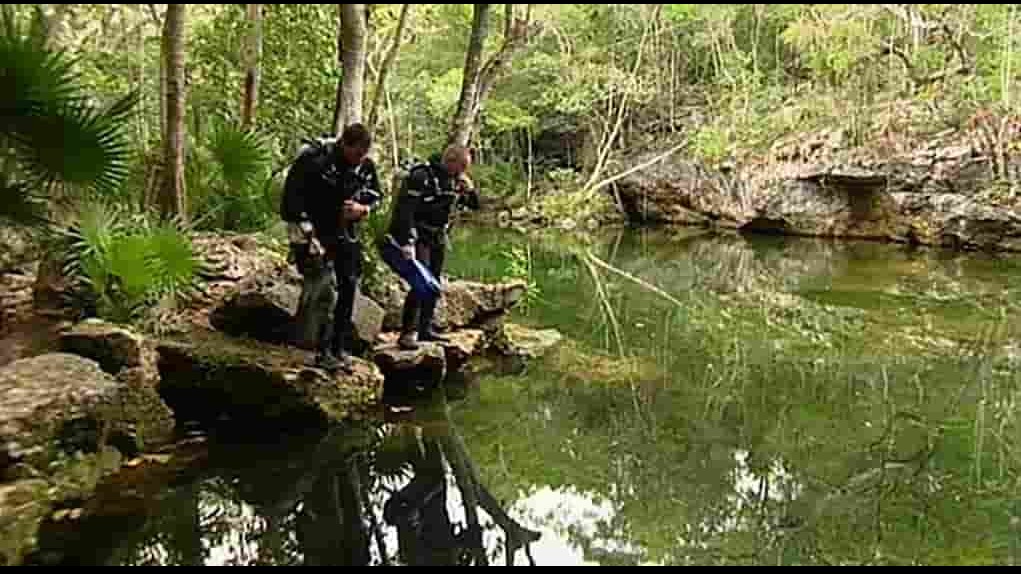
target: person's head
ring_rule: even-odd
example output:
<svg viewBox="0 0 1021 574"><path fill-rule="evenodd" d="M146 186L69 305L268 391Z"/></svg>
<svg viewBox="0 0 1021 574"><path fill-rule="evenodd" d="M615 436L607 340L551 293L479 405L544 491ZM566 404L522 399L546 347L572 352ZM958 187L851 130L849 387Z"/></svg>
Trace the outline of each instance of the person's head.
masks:
<svg viewBox="0 0 1021 574"><path fill-rule="evenodd" d="M467 147L455 144L447 146L442 156L442 161L448 172L453 176L458 176L467 172L471 165L471 155L470 151Z"/></svg>
<svg viewBox="0 0 1021 574"><path fill-rule="evenodd" d="M360 123L354 123L345 128L340 138L340 145L338 151L346 162L353 165L360 164L368 154L371 147L372 141L371 135L365 126Z"/></svg>

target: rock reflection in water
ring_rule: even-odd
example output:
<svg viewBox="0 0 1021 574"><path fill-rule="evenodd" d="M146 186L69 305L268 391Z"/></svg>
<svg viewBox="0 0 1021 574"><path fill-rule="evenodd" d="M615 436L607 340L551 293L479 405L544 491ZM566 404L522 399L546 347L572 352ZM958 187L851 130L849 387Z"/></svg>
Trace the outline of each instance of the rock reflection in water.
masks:
<svg viewBox="0 0 1021 574"><path fill-rule="evenodd" d="M106 500L93 500L79 522L49 522L44 528L39 549L29 561L34 564L161 565L466 565L513 564L517 555L531 563L529 548L541 536L513 519L483 484L449 415L448 406L442 401L419 406L418 410L400 421L335 427L314 440L296 436L271 446L223 440L210 447L208 459L220 464L202 469L197 476L160 477L161 488L123 486L108 493Z"/></svg>

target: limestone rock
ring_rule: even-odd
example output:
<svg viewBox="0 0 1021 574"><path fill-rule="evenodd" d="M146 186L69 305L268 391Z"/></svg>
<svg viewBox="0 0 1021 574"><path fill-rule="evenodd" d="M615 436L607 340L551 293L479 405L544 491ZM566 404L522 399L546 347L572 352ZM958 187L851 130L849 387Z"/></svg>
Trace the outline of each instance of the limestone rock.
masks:
<svg viewBox="0 0 1021 574"><path fill-rule="evenodd" d="M457 280L447 282L444 287L444 294L438 304L434 321L440 328L451 330L482 327L493 319L502 318L514 308L528 289L524 281L514 281L502 283L486 283ZM387 330L399 330L402 308L407 289L404 285L389 289L379 296L386 313L383 327Z"/></svg>
<svg viewBox="0 0 1021 574"><path fill-rule="evenodd" d="M213 331L196 331L186 335L162 341L158 345L162 392L176 413L186 413L198 416L218 416L224 414L250 420L318 420L326 422L343 420L378 401L382 393L383 376L375 365L354 358L355 372L350 375L341 372L333 377L322 370L308 367L313 355L300 350L231 337Z"/></svg>
<svg viewBox="0 0 1021 574"><path fill-rule="evenodd" d="M445 378L447 371L446 353L443 347L436 343L420 343L417 350L402 350L397 345L398 333L387 333L381 336L382 342L374 349L373 358L388 381L395 378L425 382L435 384L441 382Z"/></svg>
<svg viewBox="0 0 1021 574"><path fill-rule="evenodd" d="M533 359L542 357L547 352L561 343L563 336L560 332L554 329L535 330L512 323L507 323L504 327L504 338L498 343L498 348L503 354L526 359Z"/></svg>
<svg viewBox="0 0 1021 574"><path fill-rule="evenodd" d="M126 369L155 369L156 356L155 351L145 338L125 328L110 324L98 319L87 319L60 335L60 347L65 352L75 354L97 361L102 369L108 373L115 375ZM154 385L158 382L158 377L150 379Z"/></svg>

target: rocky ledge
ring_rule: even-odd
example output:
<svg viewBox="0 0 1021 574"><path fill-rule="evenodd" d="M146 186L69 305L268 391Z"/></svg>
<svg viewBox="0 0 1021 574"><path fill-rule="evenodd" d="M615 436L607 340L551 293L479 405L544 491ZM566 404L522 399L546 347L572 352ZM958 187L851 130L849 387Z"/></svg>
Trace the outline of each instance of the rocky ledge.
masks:
<svg viewBox="0 0 1021 574"><path fill-rule="evenodd" d="M448 373L461 369L470 357L487 350L490 341L498 339L506 316L522 297L526 288L523 282L491 284L467 281L446 281L444 295L437 308L435 324L448 332L450 341L438 346L424 344L418 352L401 352L395 345L402 307L408 288L400 281L395 279L371 294L357 293L353 316L356 338L355 353L374 359L386 378L401 376L439 381ZM301 277L285 265L262 275L246 277L217 301L206 314L209 328L231 336L277 345L290 345L301 291Z"/></svg>
<svg viewBox="0 0 1021 574"><path fill-rule="evenodd" d="M0 334L6 331L9 326L26 318L31 314L33 306L33 289L36 279L39 265L35 258L35 250L30 235L25 230L0 224L0 243L3 247L0 251Z"/></svg>
<svg viewBox="0 0 1021 574"><path fill-rule="evenodd" d="M194 331L186 337L164 339L158 345L161 393L176 413L202 417L225 415L240 419L259 420L287 419L326 422L346 419L364 407L375 404L381 395L384 380L378 368L367 361L354 359L354 374L339 373L335 377L308 365L313 356L309 352L228 336L221 333Z"/></svg>
<svg viewBox="0 0 1021 574"><path fill-rule="evenodd" d="M123 328L92 319L78 324L61 335L60 344L63 350L96 360L105 371L130 384L159 391L178 415L207 415L265 419L298 418L339 421L358 409L377 400L381 390L382 378L375 366L364 361L356 361L355 374L331 376L320 370L307 367L312 355L304 351L231 336L214 331L197 328L160 339L149 339Z"/></svg>
<svg viewBox="0 0 1021 574"><path fill-rule="evenodd" d="M539 335L537 345L507 342L536 339L525 331L505 324L505 317L525 293L524 283L487 284L463 281L449 281L436 320L450 341L424 344L412 353L396 348L397 328L406 287L395 280L373 297L359 294L355 320L360 347L353 374L330 375L308 365L313 354L288 344L301 281L281 256L252 236L200 236L195 244L206 263L205 290L159 322L162 335L150 337L93 318L71 325L58 333L58 352L15 361L0 369L0 564L18 564L33 545L39 523L60 503L75 504L88 497L101 478L121 469L123 458L144 453L172 438L176 420L188 418L241 421L304 426L353 418L380 403L385 380L413 380L436 384L486 350L537 357L559 338ZM34 284L33 302L58 316L74 317L68 285L53 262L42 263L46 270Z"/></svg>
<svg viewBox="0 0 1021 574"><path fill-rule="evenodd" d="M532 329L512 323L507 323L504 328L502 336L493 343L503 356L518 357L524 359L537 359L544 356L546 352L560 344L563 340L563 335L555 329Z"/></svg>
<svg viewBox="0 0 1021 574"><path fill-rule="evenodd" d="M233 416L275 418L297 416L337 421L379 400L385 377L424 377L436 384L448 373L461 369L471 356L481 353L502 335L503 319L525 292L524 282L491 284L463 281L447 281L444 297L437 310L436 323L447 331L452 341L434 349L425 344L420 352L402 354L394 344L406 287L394 276L381 293L357 295L354 317L357 355L365 357L352 376L332 376L307 366L311 354L291 344L302 279L279 252L256 236L202 234L195 239L196 250L204 262L204 289L171 315L158 322L164 334L156 341L148 341L123 329L92 320L79 324L61 338L62 349L98 360L110 374L158 389L176 411L197 404L228 408ZM66 296L66 282L49 273L37 283L37 300L56 304L57 308L74 298Z"/></svg>
<svg viewBox="0 0 1021 574"><path fill-rule="evenodd" d="M711 167L696 160L675 156L621 179L613 190L615 200L631 221L722 227L748 231L796 235L868 239L989 251L1021 251L1021 207L1012 193L1000 193L994 162L962 133L885 154L882 150L846 149L838 132L801 136L790 142L779 142L768 157L746 165ZM1021 176L1021 155L1016 154L1003 160L1015 183ZM627 163L639 166L657 155L653 153L631 158Z"/></svg>
<svg viewBox="0 0 1021 574"><path fill-rule="evenodd" d="M119 469L121 458L167 441L173 431L174 420L169 410L152 387L140 387L112 377L95 361L67 353L52 353L16 361L0 369L0 470L3 482L0 486L0 561L5 564L19 564L25 549L34 545L38 524L57 503L88 497L101 478Z"/></svg>
<svg viewBox="0 0 1021 574"><path fill-rule="evenodd" d="M419 382L438 383L444 379L447 373L457 371L464 367L470 358L482 352L485 344L485 334L482 330L472 329L464 329L450 334L445 342L422 342L417 350L403 350L396 344L400 334L393 332L381 335L380 342L373 351L373 358L388 379L403 378Z"/></svg>

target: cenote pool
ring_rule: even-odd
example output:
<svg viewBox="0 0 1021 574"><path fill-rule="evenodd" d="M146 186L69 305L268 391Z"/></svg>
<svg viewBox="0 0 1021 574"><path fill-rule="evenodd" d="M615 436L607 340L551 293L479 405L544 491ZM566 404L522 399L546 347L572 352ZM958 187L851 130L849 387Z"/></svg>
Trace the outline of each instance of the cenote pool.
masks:
<svg viewBox="0 0 1021 574"><path fill-rule="evenodd" d="M449 268L452 275L475 279L528 278L534 289L513 320L530 326L560 330L565 340L541 360L516 365L479 362L470 372L418 401L415 413L366 420L315 433L289 432L269 437L239 431L208 433L189 447L194 463L121 477L83 505L82 512L46 523L32 564L172 565L628 564L1018 564L1021 508L1021 377L1018 373L1021 266L1017 258L860 242L710 235L690 230L612 230L585 240L553 233L533 237L466 226L457 231Z"/></svg>

